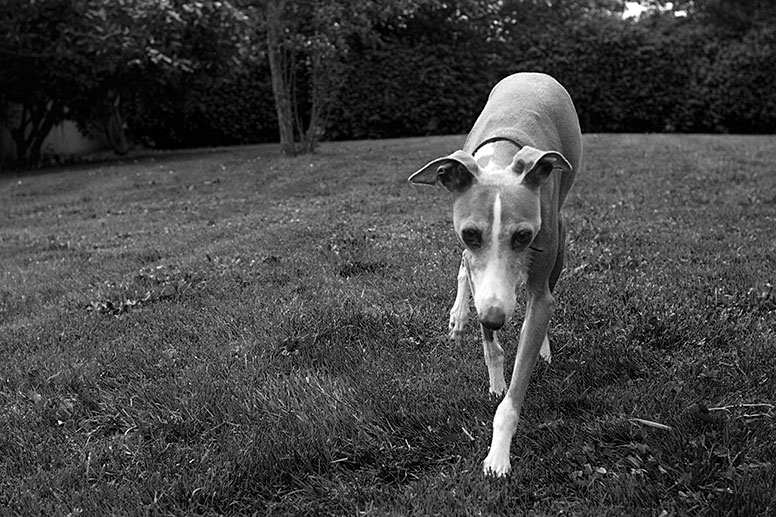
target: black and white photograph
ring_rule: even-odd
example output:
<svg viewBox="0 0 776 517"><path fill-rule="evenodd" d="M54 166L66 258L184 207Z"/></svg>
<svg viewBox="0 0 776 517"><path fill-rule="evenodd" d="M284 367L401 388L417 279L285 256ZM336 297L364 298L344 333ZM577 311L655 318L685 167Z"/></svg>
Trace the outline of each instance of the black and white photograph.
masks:
<svg viewBox="0 0 776 517"><path fill-rule="evenodd" d="M754 0L0 0L0 517L185 516L562 516L585 517L776 516L776 1Z"/></svg>

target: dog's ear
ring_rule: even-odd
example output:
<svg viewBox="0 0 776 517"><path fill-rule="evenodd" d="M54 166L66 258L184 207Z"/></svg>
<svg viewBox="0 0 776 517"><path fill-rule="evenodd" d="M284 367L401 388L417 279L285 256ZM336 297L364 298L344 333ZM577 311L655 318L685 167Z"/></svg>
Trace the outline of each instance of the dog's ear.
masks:
<svg viewBox="0 0 776 517"><path fill-rule="evenodd" d="M522 176L522 181L531 188L537 188L541 186L555 167L564 170L572 170L572 166L561 153L554 151L541 151L529 146L524 146L515 156L511 166L513 171L517 174Z"/></svg>
<svg viewBox="0 0 776 517"><path fill-rule="evenodd" d="M448 156L434 160L423 167L409 177L409 181L416 184L434 185L439 181L449 192L461 192L467 189L475 180L479 172L479 168L472 155L462 150L458 150Z"/></svg>

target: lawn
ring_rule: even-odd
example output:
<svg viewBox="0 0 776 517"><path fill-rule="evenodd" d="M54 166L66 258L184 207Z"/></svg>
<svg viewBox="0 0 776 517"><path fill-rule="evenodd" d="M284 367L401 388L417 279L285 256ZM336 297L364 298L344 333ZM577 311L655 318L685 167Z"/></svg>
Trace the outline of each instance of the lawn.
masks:
<svg viewBox="0 0 776 517"><path fill-rule="evenodd" d="M567 267L558 284L551 334L553 362L536 368L512 449L513 474L504 480L481 476L497 401L490 398L478 330L473 320L459 346L445 339L460 253L453 231L449 195L441 189L410 186L405 178L421 165L462 145L462 137L327 143L314 156L280 159L275 145L161 154L0 177L0 515L557 515L774 515L776 511L776 250L776 136L585 135L585 162L565 208L570 221ZM523 304L502 334L510 373Z"/></svg>

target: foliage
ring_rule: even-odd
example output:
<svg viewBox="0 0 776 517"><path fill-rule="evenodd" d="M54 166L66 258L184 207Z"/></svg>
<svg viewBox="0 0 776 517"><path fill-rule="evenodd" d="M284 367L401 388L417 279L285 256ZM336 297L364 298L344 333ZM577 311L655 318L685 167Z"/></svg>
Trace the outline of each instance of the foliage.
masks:
<svg viewBox="0 0 776 517"><path fill-rule="evenodd" d="M252 49L246 17L228 2L214 1L149 2L141 0L110 1L106 0L53 0L49 2L29 2L25 0L11 0L0 7L0 65L9 72L2 75L0 86L4 103L20 104L24 113L33 114L13 129L18 151L22 158L35 163L39 156L41 143L51 126L66 116L75 120L87 131L111 129L123 133L121 110L123 103L146 94L183 84L190 75L208 76L211 81L240 65L250 56Z"/></svg>
<svg viewBox="0 0 776 517"><path fill-rule="evenodd" d="M269 71L265 63L250 63L215 80L207 74L199 73L184 74L174 80L150 84L148 88L129 96L125 103L129 127L135 140L149 147L162 148L180 148L184 147L230 145L277 140L277 125L269 78Z"/></svg>
<svg viewBox="0 0 776 517"><path fill-rule="evenodd" d="M773 94L772 82L776 74L776 25L758 27L748 32L741 40L729 42L721 48L715 59L713 73L708 76L702 90L709 103L709 112L714 118L717 128L734 133L761 132L776 132L776 98Z"/></svg>
<svg viewBox="0 0 776 517"><path fill-rule="evenodd" d="M280 132L288 154L315 148L318 138L341 139L459 133L469 130L492 85L504 75L521 70L545 71L557 77L567 87L575 101L585 132L727 132L766 133L776 131L776 110L770 86L776 54L776 8L769 2L753 0L737 3L720 0L679 1L643 0L651 8L637 20L622 20L622 2L615 0L570 1L404 0L397 2L250 0L150 2L139 0L53 0L46 2L11 0L0 4L0 107L22 157L36 163L42 141L51 126L65 117L75 119L85 131L101 135L119 151L126 151L128 139L148 146L164 148L235 144L277 140ZM268 13L274 13L275 23L268 23Z"/></svg>
<svg viewBox="0 0 776 517"><path fill-rule="evenodd" d="M353 59L342 99L326 134L333 138L350 138L455 133L466 132L475 119L491 86L502 76L521 70L543 71L555 76L568 88L575 101L584 132L730 132L763 133L776 131L773 113L774 98L767 77L771 76L776 58L772 26L753 19L744 34L733 37L710 23L710 17L676 17L674 12L655 12L636 22L619 19L601 5L580 9L576 2L569 5L523 2L505 2L499 11L477 18L449 7L419 10L401 25L384 25L381 45L361 49Z"/></svg>
<svg viewBox="0 0 776 517"><path fill-rule="evenodd" d="M3 112L7 111L10 103L18 103L18 108L9 127L20 156L37 162L43 140L54 125L64 119L66 102L77 89L78 81L88 75L87 62L78 52L75 43L76 35L86 30L86 21L83 13L68 0L53 0L49 2L30 2L23 0L11 0L0 4L0 68L3 72L0 76L0 93Z"/></svg>
<svg viewBox="0 0 776 517"><path fill-rule="evenodd" d="M332 123L327 127L326 136L335 139L360 138L393 138L408 135L464 133L469 129L474 116L484 103L490 88L500 76L499 67L498 45L478 36L481 27L467 22L468 16L454 18L454 9L423 9L403 21L400 28L385 27L378 41L364 44L353 49L344 86L332 115ZM478 63L481 68L473 71L471 63Z"/></svg>
<svg viewBox="0 0 776 517"><path fill-rule="evenodd" d="M769 0L640 0L643 4L650 8L644 17L650 18L667 13L671 15L680 14L711 28L716 32L715 37L736 37L747 32L757 26L761 27L771 25L776 17L776 4Z"/></svg>

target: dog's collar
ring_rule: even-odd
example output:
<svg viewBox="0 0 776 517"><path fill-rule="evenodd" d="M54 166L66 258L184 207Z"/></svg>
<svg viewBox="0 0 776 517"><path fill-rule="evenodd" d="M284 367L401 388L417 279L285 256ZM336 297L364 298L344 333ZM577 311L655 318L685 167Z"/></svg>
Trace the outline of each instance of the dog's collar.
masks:
<svg viewBox="0 0 776 517"><path fill-rule="evenodd" d="M478 144L472 153L474 155L483 147L488 144L493 143L499 141L505 141L515 145L518 149L522 149L523 145L511 138L500 136L489 138Z"/></svg>

